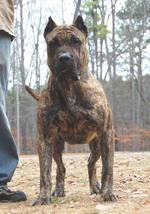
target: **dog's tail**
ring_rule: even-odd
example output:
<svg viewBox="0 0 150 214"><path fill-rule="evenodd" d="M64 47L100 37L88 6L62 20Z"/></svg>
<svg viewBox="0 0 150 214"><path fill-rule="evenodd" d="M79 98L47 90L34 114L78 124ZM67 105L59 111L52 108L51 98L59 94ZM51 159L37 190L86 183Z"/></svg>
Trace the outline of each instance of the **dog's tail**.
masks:
<svg viewBox="0 0 150 214"><path fill-rule="evenodd" d="M40 97L40 94L28 86L26 85L25 87L28 92L32 97L38 101L39 101Z"/></svg>

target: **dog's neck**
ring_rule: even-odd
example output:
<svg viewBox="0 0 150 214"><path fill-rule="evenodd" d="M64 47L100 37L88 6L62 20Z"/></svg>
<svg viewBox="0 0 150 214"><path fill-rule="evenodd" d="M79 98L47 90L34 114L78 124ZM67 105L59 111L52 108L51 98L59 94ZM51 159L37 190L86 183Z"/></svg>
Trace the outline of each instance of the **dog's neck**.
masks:
<svg viewBox="0 0 150 214"><path fill-rule="evenodd" d="M83 101L82 86L81 86L83 83L88 77L88 72L85 72L81 77L81 79L79 80L72 80L71 78L65 79L59 79L52 75L51 76L48 83L48 90L52 93L57 95L55 96L59 96L59 97L64 104L64 105L69 106L75 105L79 105L81 98L81 96ZM55 98L56 97L52 98L55 99Z"/></svg>
<svg viewBox="0 0 150 214"><path fill-rule="evenodd" d="M64 104L68 106L68 105L70 106L71 105L75 105L78 101L80 94L77 93L77 88L80 87L80 81L76 81L69 79L65 79L61 81L57 81L55 82L56 84L57 90L61 98L62 99L63 99Z"/></svg>

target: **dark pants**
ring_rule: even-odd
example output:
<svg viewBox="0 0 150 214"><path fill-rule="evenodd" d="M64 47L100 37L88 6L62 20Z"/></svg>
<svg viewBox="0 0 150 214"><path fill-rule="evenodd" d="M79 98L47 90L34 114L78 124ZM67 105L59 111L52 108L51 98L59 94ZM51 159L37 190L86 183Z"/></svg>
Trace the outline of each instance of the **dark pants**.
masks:
<svg viewBox="0 0 150 214"><path fill-rule="evenodd" d="M13 137L11 131L8 119L6 113L6 97L8 81L9 72L9 65L10 51L11 41L9 37L3 33L0 32L0 185L6 183L11 180L12 177L18 163L18 156L15 142Z"/></svg>

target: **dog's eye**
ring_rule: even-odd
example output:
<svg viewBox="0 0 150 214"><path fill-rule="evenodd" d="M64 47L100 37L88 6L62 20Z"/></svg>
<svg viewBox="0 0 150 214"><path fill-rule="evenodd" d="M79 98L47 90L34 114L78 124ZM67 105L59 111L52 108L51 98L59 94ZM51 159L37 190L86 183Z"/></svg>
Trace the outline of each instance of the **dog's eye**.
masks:
<svg viewBox="0 0 150 214"><path fill-rule="evenodd" d="M77 47L81 45L81 41L77 38L76 37L72 37L71 40L71 45L74 45L72 46Z"/></svg>
<svg viewBox="0 0 150 214"><path fill-rule="evenodd" d="M57 48L59 45L59 40L56 38L55 38L49 42L50 49L51 48Z"/></svg>

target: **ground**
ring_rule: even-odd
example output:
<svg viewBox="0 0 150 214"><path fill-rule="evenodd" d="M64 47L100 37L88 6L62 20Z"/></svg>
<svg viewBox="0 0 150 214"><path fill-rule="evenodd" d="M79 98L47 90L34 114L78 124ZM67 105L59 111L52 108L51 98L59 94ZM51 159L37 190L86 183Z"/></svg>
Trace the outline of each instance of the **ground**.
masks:
<svg viewBox="0 0 150 214"><path fill-rule="evenodd" d="M16 203L0 203L0 214L124 214L128 213L133 214L149 214L150 212L150 152L136 153L126 153L119 152L115 153L114 174L114 193L118 199L116 203L108 202L110 203L102 202L100 196L92 195L92 197L89 193L87 166L87 162L89 154L64 154L64 162L67 170L66 173L66 197L60 198L53 198L51 204L48 206L43 206L31 207L31 205L37 197L39 190L39 171L38 158L36 155L30 156L21 156L20 161L12 181L8 186L13 190L22 190L26 193L28 200L24 202ZM101 179L101 161L97 161L97 166L98 178ZM53 184L53 188L55 181L55 170L56 166L54 162L52 172Z"/></svg>

